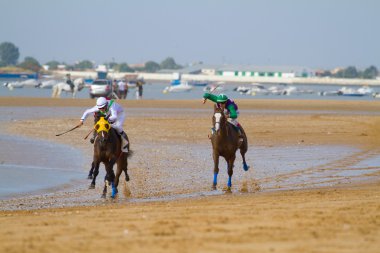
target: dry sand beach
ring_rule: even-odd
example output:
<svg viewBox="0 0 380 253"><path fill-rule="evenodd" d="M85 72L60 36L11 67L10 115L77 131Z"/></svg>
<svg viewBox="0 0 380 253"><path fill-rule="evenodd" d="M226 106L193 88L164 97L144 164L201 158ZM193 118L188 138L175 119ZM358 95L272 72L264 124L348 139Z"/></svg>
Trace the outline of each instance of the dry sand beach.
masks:
<svg viewBox="0 0 380 253"><path fill-rule="evenodd" d="M0 252L220 252L380 252L380 165L376 164L380 153L380 102L374 101L237 100L241 112L240 120L248 136L250 152L247 159L252 168L247 172L243 172L240 162L235 164L233 180L233 193L229 194L223 192L227 176L224 165L220 168L218 191L211 193L212 171L211 145L207 138L211 125L212 104L201 105L201 101L157 101L153 100L131 101L121 101L128 114L125 124L134 154L130 161L129 169L131 180L127 185L121 182L119 196L116 200L100 199L102 184L99 176L96 190L88 190L89 181L85 181L81 186L63 188L49 195L31 196L0 201ZM32 107L37 114L40 107L57 110L78 109L78 117L42 117L4 122L0 129L7 133L66 144L81 150L87 159L91 157L91 145L82 139L92 127L92 120L88 120L83 127L59 138L54 135L76 125L84 109L93 105L94 100L84 99L44 99L0 98L0 108L23 108ZM83 166L82 171L84 180L89 167Z"/></svg>

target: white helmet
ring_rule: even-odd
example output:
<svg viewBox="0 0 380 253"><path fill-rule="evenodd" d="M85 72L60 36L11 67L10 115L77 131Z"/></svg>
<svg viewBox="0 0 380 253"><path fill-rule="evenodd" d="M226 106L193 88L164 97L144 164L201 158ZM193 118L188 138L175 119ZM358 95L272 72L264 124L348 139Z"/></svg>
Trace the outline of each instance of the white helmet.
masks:
<svg viewBox="0 0 380 253"><path fill-rule="evenodd" d="M105 97L99 97L97 100L96 104L98 108L99 109L104 108L107 104L108 103Z"/></svg>

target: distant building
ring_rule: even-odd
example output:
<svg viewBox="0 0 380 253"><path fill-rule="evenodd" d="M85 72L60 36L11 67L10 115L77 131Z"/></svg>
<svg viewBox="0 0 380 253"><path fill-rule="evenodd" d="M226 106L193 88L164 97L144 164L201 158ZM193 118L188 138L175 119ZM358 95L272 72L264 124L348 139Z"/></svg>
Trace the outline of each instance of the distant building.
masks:
<svg viewBox="0 0 380 253"><path fill-rule="evenodd" d="M177 71L184 74L202 74L209 75L228 76L245 77L243 76L252 77L276 77L281 78L304 77L310 77L315 76L315 72L310 69L305 67L285 66L261 66L239 65L204 65L200 64L179 70Z"/></svg>
<svg viewBox="0 0 380 253"><path fill-rule="evenodd" d="M59 64L61 65L57 65L57 69L60 70L66 70L66 65L64 64Z"/></svg>
<svg viewBox="0 0 380 253"><path fill-rule="evenodd" d="M216 71L216 75L225 76L239 76L244 77L242 76L259 77L275 77L282 78L305 77L309 77L314 76L314 72L308 68L302 67L272 66L236 66L233 65L229 66L224 66L220 68Z"/></svg>

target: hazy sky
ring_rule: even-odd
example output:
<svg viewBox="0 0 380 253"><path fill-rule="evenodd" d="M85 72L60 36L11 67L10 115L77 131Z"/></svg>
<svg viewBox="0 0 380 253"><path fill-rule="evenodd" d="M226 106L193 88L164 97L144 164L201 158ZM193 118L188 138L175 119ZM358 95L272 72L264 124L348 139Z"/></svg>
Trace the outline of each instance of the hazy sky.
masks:
<svg viewBox="0 0 380 253"><path fill-rule="evenodd" d="M380 0L211 0L21 0L0 0L0 43L7 41L14 43L20 50L20 62L27 56L32 56L42 64L52 60L73 64L77 60L91 60L99 64L113 60L117 62L138 63L152 60L159 63L167 57L172 57L180 64L202 61L206 64L248 64L264 66L302 66L316 68L326 68L354 66L364 68L373 65L380 69Z"/></svg>

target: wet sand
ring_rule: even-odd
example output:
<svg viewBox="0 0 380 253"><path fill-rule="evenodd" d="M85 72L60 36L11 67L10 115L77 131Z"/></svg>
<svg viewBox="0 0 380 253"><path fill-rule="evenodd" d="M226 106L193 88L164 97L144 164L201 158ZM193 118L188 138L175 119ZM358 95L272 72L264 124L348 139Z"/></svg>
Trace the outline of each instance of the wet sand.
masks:
<svg viewBox="0 0 380 253"><path fill-rule="evenodd" d="M212 177L212 160L205 155L210 146L207 136L210 128L211 104L201 105L200 101L121 101L130 113L125 125L135 154L130 161L131 181L127 187L122 183L119 199L113 200L100 200L101 179L99 175L97 190L87 190L85 186L55 194L0 202L2 206L18 206L19 211L0 211L0 252L41 252L46 251L65 252L69 251L82 252L101 250L140 252L213 252L219 251L256 252L378 252L380 245L380 175L377 159L380 149L379 102L323 101L286 101L238 100L241 111L240 121L244 126L250 141L251 152L248 160L253 166L247 173L243 173L240 164L236 164L233 182L233 194L226 194L222 191L227 177L225 170L221 167L217 195L209 196ZM56 133L68 129L77 123L78 118L67 117L61 119L49 117L12 122L6 128L9 132L71 145L82 150L86 155L91 156L91 147L83 138L91 128L91 120L87 121L84 127L61 138L54 137ZM302 159L310 159L311 153L321 147L346 147L350 152L336 154L337 159L323 161L317 166L305 166L289 172L279 169L266 175L257 173L266 165L270 171L270 159L285 159L286 154L276 153L279 148L288 148L293 151L298 149ZM41 106L86 108L93 105L94 100L48 99L33 99L1 98L0 106ZM273 150L273 156L256 156L261 150ZM191 198L176 198L167 202L168 196L193 196L194 192L200 193ZM198 150L199 154L195 152L188 154L187 150ZM360 163L373 159L373 163ZM298 157L290 152L289 157ZM166 201L144 201L153 199ZM82 206L84 201L89 206Z"/></svg>

